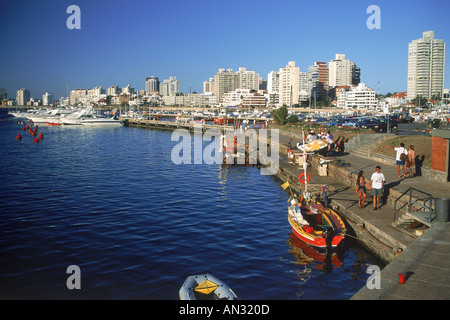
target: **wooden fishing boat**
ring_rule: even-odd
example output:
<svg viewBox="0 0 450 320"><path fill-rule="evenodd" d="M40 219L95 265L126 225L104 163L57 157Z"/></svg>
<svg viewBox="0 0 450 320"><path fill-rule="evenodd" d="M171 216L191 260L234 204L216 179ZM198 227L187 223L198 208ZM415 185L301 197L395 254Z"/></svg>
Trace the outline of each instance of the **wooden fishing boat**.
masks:
<svg viewBox="0 0 450 320"><path fill-rule="evenodd" d="M318 202L308 204L304 203L300 203L295 199L293 199L288 209L288 220L296 237L310 245L321 248L325 248L328 246L337 247L345 237L346 230L345 225L342 219L334 210L324 206L322 203Z"/></svg>
<svg viewBox="0 0 450 320"><path fill-rule="evenodd" d="M293 233L301 240L310 245L320 248L337 247L341 242L345 236L346 230L345 225L341 217L332 209L327 206L328 200L324 204L319 201L313 201L307 187L309 181L307 171L307 164L304 160L303 167L304 172L299 177L300 182L304 185L304 190L303 194L298 200L290 189L291 193L292 199L288 208L288 220L292 228ZM304 148L303 152L306 160L306 153ZM301 179L302 176L306 176L306 179ZM325 192L324 199L327 199Z"/></svg>
<svg viewBox="0 0 450 320"><path fill-rule="evenodd" d="M202 274L200 275L192 275L187 278L179 291L180 300L235 300L239 299L233 291L227 284L216 277L210 274Z"/></svg>

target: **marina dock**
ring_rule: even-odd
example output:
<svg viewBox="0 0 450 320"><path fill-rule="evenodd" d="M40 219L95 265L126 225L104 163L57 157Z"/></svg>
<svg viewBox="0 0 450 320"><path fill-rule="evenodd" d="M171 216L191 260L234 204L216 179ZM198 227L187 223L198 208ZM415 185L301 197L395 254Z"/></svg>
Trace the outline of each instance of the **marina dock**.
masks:
<svg viewBox="0 0 450 320"><path fill-rule="evenodd" d="M127 119L119 119L124 121L125 126L162 129L174 130L179 129L186 129L191 132L193 132L195 127L201 128L202 132L209 130L218 130L222 132L227 129L234 129L234 127L227 125L214 124L202 123L191 122L155 120L149 120Z"/></svg>
<svg viewBox="0 0 450 320"><path fill-rule="evenodd" d="M450 197L450 184L446 182L437 182L421 176L405 179L397 179L397 169L393 158L392 165L382 164L369 158L346 152L335 157L343 166L329 161L327 171L327 176L318 176L318 158L312 161L313 165L307 169L311 176L311 181L319 185L327 185L331 191L328 196L332 206L338 208L347 221L352 231L350 235L355 237L365 246L388 264L381 271L381 289L369 289L366 285L350 299L356 300L403 299L450 299L450 275L448 271L450 267L450 223L434 221L429 224L420 236L421 231L416 232L407 228L418 218L405 210L397 213L394 222L394 203L397 198L411 188L424 190L435 198ZM366 201L366 207L362 210L358 208L357 194L355 192L355 182L357 174L360 170L365 170L367 182L377 165L381 165L382 171L386 177L386 187L388 191L382 200L381 211L372 211L371 197L368 193ZM300 183L293 184L301 172L298 165L290 165L287 160L286 147L291 136L280 133L280 163L281 171L277 176L283 181L289 181L300 190ZM406 281L403 285L399 283L399 273L406 273ZM400 200L406 201L403 196Z"/></svg>

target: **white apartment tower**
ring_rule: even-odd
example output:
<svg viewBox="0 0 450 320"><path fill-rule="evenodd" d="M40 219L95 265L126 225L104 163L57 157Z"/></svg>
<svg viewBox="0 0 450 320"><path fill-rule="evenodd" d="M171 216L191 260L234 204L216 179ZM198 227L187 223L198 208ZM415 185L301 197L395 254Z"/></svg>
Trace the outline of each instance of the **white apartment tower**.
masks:
<svg viewBox="0 0 450 320"><path fill-rule="evenodd" d="M116 96L120 94L122 90L118 85L113 85L107 89L107 95L112 96Z"/></svg>
<svg viewBox="0 0 450 320"><path fill-rule="evenodd" d="M159 92L160 90L160 95L164 96L173 95L179 93L179 80L175 79L177 78L172 76L168 78L170 79L165 79L162 83L161 82L159 88L160 86Z"/></svg>
<svg viewBox="0 0 450 320"><path fill-rule="evenodd" d="M42 105L44 106L48 106L52 104L53 102L53 96L49 93L47 92L42 95Z"/></svg>
<svg viewBox="0 0 450 320"><path fill-rule="evenodd" d="M335 59L329 62L328 71L328 83L329 87L346 86L350 86L353 84L357 85L359 83L359 79L360 69L356 67L356 65L351 61L345 58L345 54L336 54ZM357 83L353 83L353 75L357 75L358 79ZM354 71L358 70L358 72Z"/></svg>
<svg viewBox="0 0 450 320"><path fill-rule="evenodd" d="M279 106L285 105L289 107L295 104L299 104L299 92L300 84L299 86L300 74L300 69L295 66L295 61L290 61L285 68L280 68L279 71Z"/></svg>
<svg viewBox="0 0 450 320"><path fill-rule="evenodd" d="M18 106L22 106L26 105L29 100L30 102L30 93L26 88L22 88L16 91L16 105Z"/></svg>
<svg viewBox="0 0 450 320"><path fill-rule="evenodd" d="M214 78L209 78L209 80L203 82L203 92L204 94L209 93L213 93L214 91Z"/></svg>
<svg viewBox="0 0 450 320"><path fill-rule="evenodd" d="M443 92L444 86L445 58L445 44L443 40L438 39L434 39L434 31L425 31L420 39L414 40L409 44L408 57L407 99L413 99L417 96L423 96L430 99L433 96L441 96Z"/></svg>
<svg viewBox="0 0 450 320"><path fill-rule="evenodd" d="M154 76L150 76L152 77L146 78L145 85L146 90L145 90L147 95L151 95L152 93L156 91L159 92L159 87L160 85L158 77Z"/></svg>
<svg viewBox="0 0 450 320"><path fill-rule="evenodd" d="M239 77L238 73L234 72L233 73L233 69L228 69L226 70L222 68L214 75L214 94L216 97L218 103L222 102L225 93L232 91L239 88Z"/></svg>
<svg viewBox="0 0 450 320"><path fill-rule="evenodd" d="M259 86L261 78L258 73L255 73L255 71L249 71L244 67L240 67L237 73L239 77L239 87L240 89L259 90Z"/></svg>
<svg viewBox="0 0 450 320"><path fill-rule="evenodd" d="M267 89L269 94L277 94L279 93L280 73L277 71L272 71L268 74Z"/></svg>

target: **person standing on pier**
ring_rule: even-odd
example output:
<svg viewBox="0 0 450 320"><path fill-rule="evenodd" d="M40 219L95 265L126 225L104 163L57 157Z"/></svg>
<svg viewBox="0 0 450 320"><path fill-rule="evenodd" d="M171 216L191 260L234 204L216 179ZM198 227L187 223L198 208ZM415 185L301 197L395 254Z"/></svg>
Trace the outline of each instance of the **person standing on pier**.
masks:
<svg viewBox="0 0 450 320"><path fill-rule="evenodd" d="M415 155L414 146L412 145L410 145L408 152L408 160L407 165L409 177L413 177L415 174Z"/></svg>
<svg viewBox="0 0 450 320"><path fill-rule="evenodd" d="M379 206L379 199L382 194L382 190L385 182L385 177L383 173L381 173L381 168L380 166L376 166L376 172L372 174L369 187L371 191L371 195L373 196L373 210L381 210Z"/></svg>
<svg viewBox="0 0 450 320"><path fill-rule="evenodd" d="M364 175L364 171L360 171L356 182L356 192L358 195L358 199L359 209L364 209L364 205L366 198L366 181Z"/></svg>
<svg viewBox="0 0 450 320"><path fill-rule="evenodd" d="M402 178L400 176L400 167L402 167L403 174L403 178L405 178L406 177L405 164L408 158L408 150L406 150L404 143L400 143L400 147L397 147L393 149L396 151L396 161L398 174L398 178Z"/></svg>

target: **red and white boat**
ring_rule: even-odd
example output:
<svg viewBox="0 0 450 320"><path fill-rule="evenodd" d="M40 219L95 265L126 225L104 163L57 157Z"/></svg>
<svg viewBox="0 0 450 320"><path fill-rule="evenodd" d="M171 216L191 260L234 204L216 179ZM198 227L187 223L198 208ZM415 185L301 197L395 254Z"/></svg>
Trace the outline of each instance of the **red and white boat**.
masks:
<svg viewBox="0 0 450 320"><path fill-rule="evenodd" d="M288 220L296 237L308 244L320 248L337 247L345 237L346 229L345 225L341 217L333 209L329 208L326 200L324 204L318 201L313 201L307 187L309 179L302 180L301 177L303 175L307 177L307 164L304 160L303 165L304 172L299 176L300 183L304 184L304 191L299 201L293 194L291 189L292 199L288 208ZM303 149L304 158L306 159L306 151Z"/></svg>
<svg viewBox="0 0 450 320"><path fill-rule="evenodd" d="M326 248L326 246L337 247L345 237L346 229L345 225L341 217L333 210L318 202L309 204L301 203L294 199L288 209L288 219L295 236L304 242L310 245L321 248Z"/></svg>

